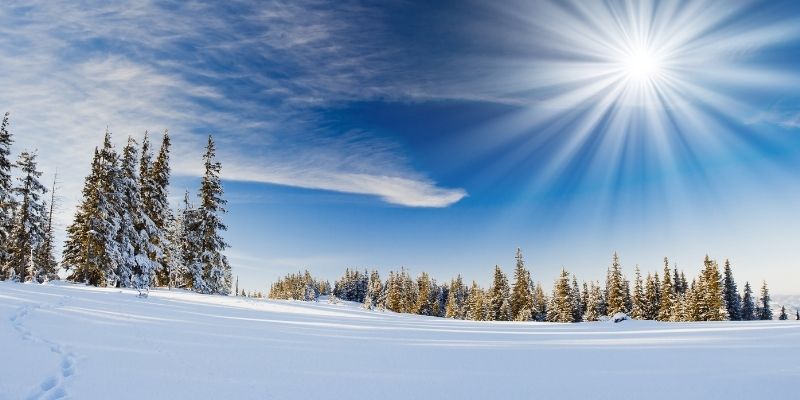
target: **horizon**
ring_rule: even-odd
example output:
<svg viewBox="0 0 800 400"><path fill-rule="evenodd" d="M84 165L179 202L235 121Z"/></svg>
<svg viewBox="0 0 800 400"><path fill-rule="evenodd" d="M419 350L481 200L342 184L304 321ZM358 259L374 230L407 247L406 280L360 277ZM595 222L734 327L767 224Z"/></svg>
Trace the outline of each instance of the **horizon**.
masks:
<svg viewBox="0 0 800 400"><path fill-rule="evenodd" d="M800 5L787 1L637 3L515 2L494 5L472 2L377 4L355 1L329 4L310 2L216 5L177 2L97 5L92 11L72 9L69 2L14 2L1 9L0 84L6 97L0 112L11 112L12 156L37 148L45 185L58 173L60 184L59 244L80 198L80 189L107 126L119 151L130 134L139 140L147 129L156 145L167 128L173 141L170 203L177 207L185 189L197 193L206 134L215 136L227 202L228 256L241 289L268 291L270 282L304 268L332 283L346 268L425 271L442 283L459 274L486 287L495 264L510 273L516 248L521 248L534 280L549 288L563 267L584 281L602 280L614 252L620 254L623 270L630 279L637 264L645 272L662 270L665 255L691 278L696 275L706 254L720 263L729 258L741 289L747 280L755 289L765 279L774 294L799 294L800 126Z"/></svg>

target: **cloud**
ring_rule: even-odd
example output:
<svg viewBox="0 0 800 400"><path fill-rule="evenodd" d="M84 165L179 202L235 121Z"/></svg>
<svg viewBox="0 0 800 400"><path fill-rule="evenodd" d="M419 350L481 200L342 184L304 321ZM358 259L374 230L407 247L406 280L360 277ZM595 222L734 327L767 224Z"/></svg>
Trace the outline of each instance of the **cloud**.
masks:
<svg viewBox="0 0 800 400"><path fill-rule="evenodd" d="M13 1L0 8L0 79L4 100L0 106L11 111L16 150L38 147L43 168L49 173L58 169L67 203L74 205L94 147L99 144L105 127L109 126L120 144L129 133L139 137L144 130L159 131L169 127L175 145L173 170L176 175L198 175L204 135L215 133L226 178L376 196L392 204L420 207L446 207L466 196L462 189L442 188L407 162L404 149L374 132L342 132L326 125L320 111L364 100L413 98L421 89L388 78L404 67L394 64L392 50L380 44L380 11L353 3L233 1L225 6L213 3L144 1L109 3L98 1Z"/></svg>
<svg viewBox="0 0 800 400"><path fill-rule="evenodd" d="M800 128L800 111L792 110L778 110L775 109L762 112L747 121L748 124L765 124L776 125L785 128L793 129Z"/></svg>

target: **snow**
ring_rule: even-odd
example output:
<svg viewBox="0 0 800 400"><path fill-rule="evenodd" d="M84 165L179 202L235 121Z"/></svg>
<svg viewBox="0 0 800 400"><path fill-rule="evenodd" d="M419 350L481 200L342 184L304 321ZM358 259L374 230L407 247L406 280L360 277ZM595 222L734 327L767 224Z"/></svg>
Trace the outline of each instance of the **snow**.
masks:
<svg viewBox="0 0 800 400"><path fill-rule="evenodd" d="M136 291L90 287L61 283L43 285L0 282L0 399L72 398L77 399L207 398L222 399L380 398L384 400L437 397L446 398L658 399L797 398L793 383L800 375L800 323L793 321L670 323L631 320L618 324L604 322L571 324L460 321L365 310L352 303L272 301L194 294L181 291L151 290L148 298L139 298Z"/></svg>

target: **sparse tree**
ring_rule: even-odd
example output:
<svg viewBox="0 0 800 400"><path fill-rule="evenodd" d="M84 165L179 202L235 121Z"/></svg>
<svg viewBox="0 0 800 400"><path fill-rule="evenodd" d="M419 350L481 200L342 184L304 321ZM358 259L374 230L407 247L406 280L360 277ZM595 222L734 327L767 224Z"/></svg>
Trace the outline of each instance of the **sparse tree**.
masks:
<svg viewBox="0 0 800 400"><path fill-rule="evenodd" d="M758 316L759 320L773 320L773 315L770 304L771 299L769 293L766 281L762 283L762 284L759 302L760 303L759 308L760 312Z"/></svg>

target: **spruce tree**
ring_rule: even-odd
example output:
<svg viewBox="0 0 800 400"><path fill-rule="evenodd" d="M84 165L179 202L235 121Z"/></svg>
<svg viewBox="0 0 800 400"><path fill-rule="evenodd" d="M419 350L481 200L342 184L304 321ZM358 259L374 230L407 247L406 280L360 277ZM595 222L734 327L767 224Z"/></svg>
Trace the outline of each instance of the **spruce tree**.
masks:
<svg viewBox="0 0 800 400"><path fill-rule="evenodd" d="M729 260L726 259L725 263L724 274L723 293L724 301L729 320L736 321L743 319L741 318L742 309L741 300L739 296L737 286L734 280Z"/></svg>
<svg viewBox="0 0 800 400"><path fill-rule="evenodd" d="M575 317L575 301L572 296L573 292L569 282L569 273L566 269L562 268L560 277L558 278L553 286L553 295L550 300L550 306L548 312L548 320L554 322L573 322Z"/></svg>
<svg viewBox="0 0 800 400"><path fill-rule="evenodd" d="M415 313L416 309L418 294L418 288L408 272L405 268L401 268L401 272L400 276L401 280L402 310L403 313Z"/></svg>
<svg viewBox="0 0 800 400"><path fill-rule="evenodd" d="M625 284L618 255L615 251L612 258L612 264L607 273L606 290L606 297L607 311L608 315L613 315L620 312L624 313L627 312L625 302Z"/></svg>
<svg viewBox="0 0 800 400"><path fill-rule="evenodd" d="M120 258L117 270L120 287L134 287L138 289L145 289L149 288L154 277L155 265L149 254L151 248L147 233L152 231L148 227L150 221L144 209L140 195L139 180L137 175L138 157L137 142L130 136L126 145L123 150L116 188L119 194L118 199L119 228L116 239L120 247Z"/></svg>
<svg viewBox="0 0 800 400"><path fill-rule="evenodd" d="M172 254L176 261L176 263L180 263L176 272L181 274L179 279L183 286L191 289L197 292L205 292L207 287L200 255L202 246L201 215L199 211L189 200L189 194L186 190L184 197L183 207L179 210L181 224L175 240L179 241L171 246L179 248L180 251Z"/></svg>
<svg viewBox="0 0 800 400"><path fill-rule="evenodd" d="M460 274L454 279L451 282L448 294L445 315L446 318L460 319L464 319L464 305L466 298L466 288L463 283L462 277Z"/></svg>
<svg viewBox="0 0 800 400"><path fill-rule="evenodd" d="M402 312L402 283L399 276L394 271L390 271L389 278L385 286L386 288L386 308L391 311L398 312Z"/></svg>
<svg viewBox="0 0 800 400"><path fill-rule="evenodd" d="M788 316L786 312L785 306L781 306L781 311L779 316L779 320L788 320Z"/></svg>
<svg viewBox="0 0 800 400"><path fill-rule="evenodd" d="M721 321L728 318L725 312L722 282L717 262L710 259L707 255L704 261L704 270L701 277L703 296L701 311L701 316L702 320L711 321Z"/></svg>
<svg viewBox="0 0 800 400"><path fill-rule="evenodd" d="M231 289L231 268L226 257L222 252L229 247L222 237L221 232L227 229L221 218L226 211L224 207L227 201L223 199L223 190L220 177L221 164L215 160L216 154L215 146L212 137L209 135L206 152L203 158L205 171L198 195L200 199L200 205L197 211L198 217L198 234L200 243L199 254L199 262L202 267L204 283L204 287L195 287L196 290L206 293L227 295ZM159 175L154 173L153 177Z"/></svg>
<svg viewBox="0 0 800 400"><path fill-rule="evenodd" d="M37 255L45 239L46 217L46 209L43 197L47 190L38 180L42 173L37 170L36 153L22 152L16 164L22 175L18 180L20 184L13 189L19 200L19 205L15 215L10 236L7 242L7 248L8 254L4 268L6 279L14 280L43 282L47 278L47 274L37 264Z"/></svg>
<svg viewBox="0 0 800 400"><path fill-rule="evenodd" d="M685 320L688 321L701 321L703 317L702 309L703 293L698 282L693 280L686 291Z"/></svg>
<svg viewBox="0 0 800 400"><path fill-rule="evenodd" d="M764 320L773 320L773 315L770 304L771 300L766 282L764 281L762 284L760 296L759 301L759 306L760 312L757 319Z"/></svg>
<svg viewBox="0 0 800 400"><path fill-rule="evenodd" d="M381 294L383 291L383 285L379 274L377 270L373 270L370 275L368 291L364 301L364 307L371 310L378 308L382 306L380 303Z"/></svg>
<svg viewBox="0 0 800 400"><path fill-rule="evenodd" d="M166 253L168 255L166 268L170 274L168 281L173 287L180 288L186 287L190 280L186 278L189 276L188 263L183 250L186 238L185 221L185 213L186 209L179 207L175 212L173 217L169 222L167 231L168 249ZM185 204L188 203L188 192L185 196Z"/></svg>
<svg viewBox="0 0 800 400"><path fill-rule="evenodd" d="M800 310L796 310L796 320L800 321Z"/></svg>
<svg viewBox="0 0 800 400"><path fill-rule="evenodd" d="M599 282L593 282L590 284L588 297L586 301L586 310L582 320L587 321L597 321L603 314L601 311L601 302L602 298L601 287Z"/></svg>
<svg viewBox="0 0 800 400"><path fill-rule="evenodd" d="M13 195L13 185L11 171L13 164L10 158L11 154L11 145L13 142L12 136L8 130L9 115L6 111L0 124L0 266L5 266L8 258L8 239L10 238L13 222L14 212L16 205ZM5 278L5 274L0 271L0 280Z"/></svg>
<svg viewBox="0 0 800 400"><path fill-rule="evenodd" d="M571 292L573 305L572 306L573 318L572 322L581 322L583 319L583 301L581 297L581 293L579 287L576 276L573 274L572 281Z"/></svg>
<svg viewBox="0 0 800 400"><path fill-rule="evenodd" d="M150 171L151 179L153 183L150 202L149 216L154 226L154 232L150 235L151 249L151 258L153 259L156 271L157 282L158 286L171 286L169 264L169 250L168 234L169 224L173 217L169 203L169 191L170 169L169 162L171 142L168 131L165 130L159 152ZM225 276L226 272L222 271L223 279L228 288L224 292L214 291L226 294L230 291L230 276ZM209 145L213 148L213 144L209 141ZM222 195L221 185L219 195Z"/></svg>
<svg viewBox="0 0 800 400"><path fill-rule="evenodd" d="M511 315L513 320L522 321L530 320L533 307L533 296L530 284L530 275L524 264L524 260L520 249L518 247L516 255L516 266L514 276L514 283L510 301Z"/></svg>
<svg viewBox="0 0 800 400"><path fill-rule="evenodd" d="M510 294L507 276L502 271L499 266L495 266L493 283L489 290L488 296L489 316L489 320L500 321L508 321L510 318L510 307L509 300Z"/></svg>
<svg viewBox="0 0 800 400"><path fill-rule="evenodd" d="M634 271L634 281L633 302L633 306L631 312L631 317L634 319L645 319L646 309L647 308L645 294L640 270L637 264Z"/></svg>
<svg viewBox="0 0 800 400"><path fill-rule="evenodd" d="M58 273L58 265L54 255L54 246L55 242L54 233L53 216L55 211L57 182L57 174L54 174L53 183L50 192L50 202L46 204L49 208L46 213L43 242L36 253L36 263L39 269L38 274L37 281L42 282L50 281L59 279Z"/></svg>
<svg viewBox="0 0 800 400"><path fill-rule="evenodd" d="M548 306L548 300L543 289L541 285L538 281L534 289L533 298L533 308L532 312L534 320L542 322L547 320Z"/></svg>
<svg viewBox="0 0 800 400"><path fill-rule="evenodd" d="M742 301L741 320L749 321L757 319L756 311L755 302L750 284L746 281L744 289L744 293Z"/></svg>
<svg viewBox="0 0 800 400"><path fill-rule="evenodd" d="M435 296L434 305L434 316L441 317L445 317L447 302L449 295L449 286L445 284L440 285L436 285L435 280L433 280L435 289L433 295Z"/></svg>
<svg viewBox="0 0 800 400"><path fill-rule="evenodd" d="M116 239L116 235L119 229L120 216L118 214L119 195L116 184L119 171L116 153L111 142L111 133L106 131L102 148L95 151L91 171L86 180L83 192L83 199L76 214L73 224L67 228L67 237L62 265L72 273L67 279L97 286L101 285L116 286L118 279L117 273L120 256L119 246Z"/></svg>
<svg viewBox="0 0 800 400"><path fill-rule="evenodd" d="M648 273L646 280L645 287L644 314L642 319L653 320L657 319L660 307L658 294L659 292L658 276Z"/></svg>
<svg viewBox="0 0 800 400"><path fill-rule="evenodd" d="M563 267L560 276L555 282L548 312L548 320L552 322L574 322L574 305L573 292L570 286L569 274Z"/></svg>
<svg viewBox="0 0 800 400"><path fill-rule="evenodd" d="M582 285L581 304L581 316L585 315L587 310L587 306L589 295L589 286L588 284L585 280Z"/></svg>
<svg viewBox="0 0 800 400"><path fill-rule="evenodd" d="M660 287L658 312L657 319L661 321L669 321L673 315L674 303L677 292L673 286L673 282L671 276L671 272L669 268L669 261L666 256L664 259L664 277Z"/></svg>
<svg viewBox="0 0 800 400"><path fill-rule="evenodd" d="M676 296L684 293L684 291L682 287L677 265L676 264L673 268L672 280L673 288L673 292ZM665 256L665 264L668 263L668 259Z"/></svg>
<svg viewBox="0 0 800 400"><path fill-rule="evenodd" d="M470 289L467 300L467 319L475 321L481 321L486 319L484 301L484 295L482 290L474 280Z"/></svg>
<svg viewBox="0 0 800 400"><path fill-rule="evenodd" d="M431 291L431 281L429 275L423 271L417 280L417 285L418 291L417 302L415 306L415 312L420 315L424 315L428 316L433 315L433 305Z"/></svg>

